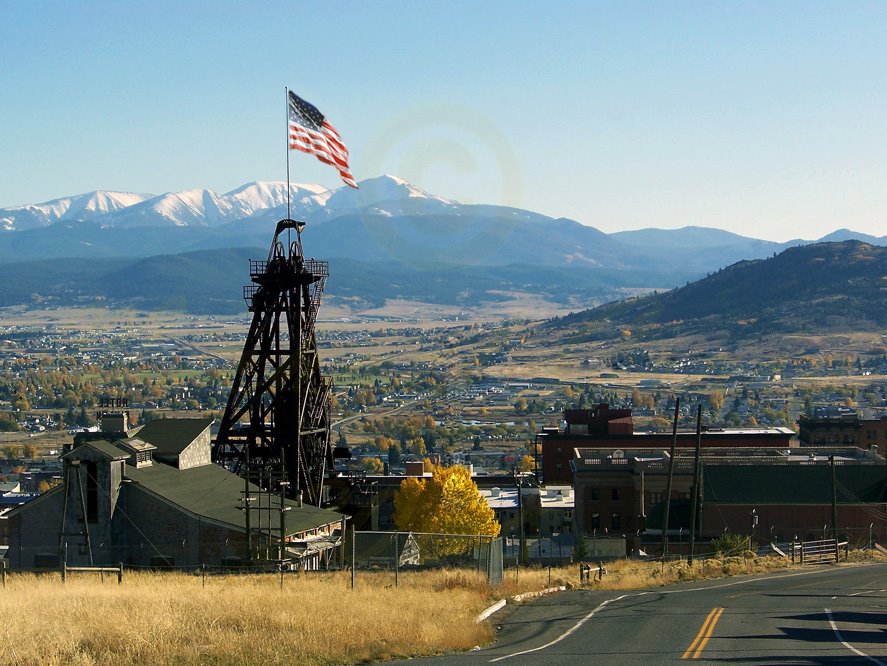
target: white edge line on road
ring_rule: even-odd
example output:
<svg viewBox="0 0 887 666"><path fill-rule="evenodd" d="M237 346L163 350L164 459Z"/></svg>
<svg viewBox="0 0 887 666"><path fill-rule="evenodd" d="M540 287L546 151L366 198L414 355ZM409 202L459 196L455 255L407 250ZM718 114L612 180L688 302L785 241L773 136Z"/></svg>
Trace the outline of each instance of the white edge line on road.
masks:
<svg viewBox="0 0 887 666"><path fill-rule="evenodd" d="M854 597L859 596L865 594L883 592L886 590L864 590L859 592L846 595L848 597ZM830 598L834 600L838 598L837 595Z"/></svg>
<svg viewBox="0 0 887 666"><path fill-rule="evenodd" d="M543 650L561 641L569 636L577 630L598 612L612 602L618 601L630 596L642 596L650 592L641 592L639 593L625 594L618 597L606 600L601 603L594 609L575 624L569 629L553 640L539 647L505 655L489 660L489 663L497 662L502 660Z"/></svg>
<svg viewBox="0 0 887 666"><path fill-rule="evenodd" d="M677 590L656 590L625 594L618 597L605 600L565 632L553 640L538 647L513 653L490 659L488 663L493 663L513 657L540 651L558 643L576 631L599 611L606 607L610 603L618 601L628 597L641 596L651 594L672 594L707 590L746 584L763 580L765 576L754 576L755 577L714 585ZM774 576L766 576L768 580L796 577L836 571L836 569L828 568ZM873 660L877 663L886 666L883 662ZM870 659L867 655L863 655Z"/></svg>
<svg viewBox="0 0 887 666"><path fill-rule="evenodd" d="M857 655L865 658L872 662L881 666L887 666L885 663L869 655L854 647L844 640L831 614L831 609L825 608L825 612L828 618L829 623L838 640L848 649Z"/></svg>

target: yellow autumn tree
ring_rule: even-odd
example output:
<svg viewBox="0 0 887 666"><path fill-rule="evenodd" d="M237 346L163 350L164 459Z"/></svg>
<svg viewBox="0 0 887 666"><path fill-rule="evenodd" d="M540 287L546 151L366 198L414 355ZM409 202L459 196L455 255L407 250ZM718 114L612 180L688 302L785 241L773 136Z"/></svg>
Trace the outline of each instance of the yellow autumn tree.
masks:
<svg viewBox="0 0 887 666"><path fill-rule="evenodd" d="M369 457L362 460L362 465L365 471L371 474L380 474L384 469L384 465L379 457Z"/></svg>
<svg viewBox="0 0 887 666"><path fill-rule="evenodd" d="M535 460L533 456L529 455L524 455L521 459L520 463L519 468L521 472L530 472L536 469L536 465Z"/></svg>
<svg viewBox="0 0 887 666"><path fill-rule="evenodd" d="M498 536L500 528L493 511L480 493L467 468L460 466L447 467L433 466L431 477L409 477L404 480L395 498L395 522L399 529L414 532Z"/></svg>

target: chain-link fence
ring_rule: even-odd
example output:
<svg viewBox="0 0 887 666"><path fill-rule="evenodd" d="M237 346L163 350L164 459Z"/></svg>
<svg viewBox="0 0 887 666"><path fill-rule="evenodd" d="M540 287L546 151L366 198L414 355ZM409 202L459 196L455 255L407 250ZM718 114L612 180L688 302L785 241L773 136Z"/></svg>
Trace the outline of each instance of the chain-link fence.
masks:
<svg viewBox="0 0 887 666"><path fill-rule="evenodd" d="M354 531L348 533L346 548L347 562L356 570L378 569L396 571L441 568L454 568L473 569L484 573L491 584L499 584L503 575L503 548L501 539L486 535L466 535L400 532Z"/></svg>
<svg viewBox="0 0 887 666"><path fill-rule="evenodd" d="M318 539L310 543L310 548L288 546L281 559L278 544L264 540L253 543L253 557L247 559L244 543L233 544L192 541L159 542L155 541L125 545L115 544L109 547L99 541L90 544L80 541L53 547L48 545L26 546L17 543L10 546L0 544L0 557L8 566L10 571L57 571L63 566L117 566L121 563L128 570L170 570L183 571L242 572L278 571L281 567L288 571L328 571L344 569L347 564L343 557L345 553L341 537L336 535L327 539Z"/></svg>

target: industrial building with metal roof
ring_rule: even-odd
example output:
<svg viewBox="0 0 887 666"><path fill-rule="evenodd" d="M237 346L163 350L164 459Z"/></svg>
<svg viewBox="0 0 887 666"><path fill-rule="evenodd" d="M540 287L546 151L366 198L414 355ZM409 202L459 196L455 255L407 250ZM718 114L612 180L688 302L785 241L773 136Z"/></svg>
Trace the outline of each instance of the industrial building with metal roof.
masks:
<svg viewBox="0 0 887 666"><path fill-rule="evenodd" d="M211 461L210 419L154 419L140 429L130 429L120 414L108 414L101 432L78 438L61 457L64 464L64 483L34 500L9 512L9 545L8 558L11 568L26 569L43 567L116 565L192 567L204 564L237 566L256 559L277 559L280 555L280 533L284 531L284 557L304 569L320 568L339 556L345 515L295 500L283 501ZM246 511L250 513L251 527L248 539Z"/></svg>

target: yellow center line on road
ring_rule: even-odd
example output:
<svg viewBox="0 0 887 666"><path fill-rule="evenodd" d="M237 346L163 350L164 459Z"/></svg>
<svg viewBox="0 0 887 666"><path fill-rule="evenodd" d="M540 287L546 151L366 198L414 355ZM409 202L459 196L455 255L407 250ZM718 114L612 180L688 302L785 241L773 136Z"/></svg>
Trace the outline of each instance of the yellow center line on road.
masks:
<svg viewBox="0 0 887 666"><path fill-rule="evenodd" d="M717 622L725 608L717 607L710 612L691 645L687 649L682 656L682 659L698 659L711 636Z"/></svg>

